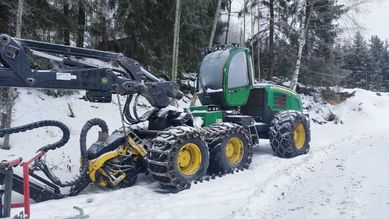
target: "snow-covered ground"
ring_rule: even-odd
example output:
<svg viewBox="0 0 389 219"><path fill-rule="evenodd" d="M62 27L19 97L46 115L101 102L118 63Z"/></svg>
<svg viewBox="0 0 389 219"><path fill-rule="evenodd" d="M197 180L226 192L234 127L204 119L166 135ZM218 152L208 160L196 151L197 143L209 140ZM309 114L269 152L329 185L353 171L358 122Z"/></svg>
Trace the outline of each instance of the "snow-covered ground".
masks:
<svg viewBox="0 0 389 219"><path fill-rule="evenodd" d="M155 191L159 186L148 177L141 177L134 187L112 191L95 188L79 196L60 200L49 201L32 205L32 218L65 218L77 215L77 211L73 210L73 206L78 206L92 218L302 218L389 218L389 93L377 94L373 92L357 89L355 96L336 106L315 102L312 97L303 97L305 107L310 106L311 118L321 121L330 111L337 115L339 122L328 122L323 125L312 123L312 132L311 151L306 155L290 159L282 159L274 156L267 141L263 141L255 150L252 164L248 170L197 185L192 185L191 189L175 194L162 194ZM21 90L21 95L16 104L13 125L19 125L42 119L58 119L71 127L72 138L69 144L59 150L49 154L47 160L58 167L57 172L66 178L76 174L78 166L78 135L82 126L86 120L96 117L105 118L111 130L121 126L116 104L93 104L78 99L81 95L58 98L53 98L32 90L30 94L25 90ZM49 143L59 134L52 130L43 130L12 136L13 147L11 151L0 150L0 160L8 158L13 155L30 157L39 145ZM67 103L72 105L76 118L69 118ZM94 140L96 136L91 136L90 143ZM72 171L68 171L67 166L71 166Z"/></svg>

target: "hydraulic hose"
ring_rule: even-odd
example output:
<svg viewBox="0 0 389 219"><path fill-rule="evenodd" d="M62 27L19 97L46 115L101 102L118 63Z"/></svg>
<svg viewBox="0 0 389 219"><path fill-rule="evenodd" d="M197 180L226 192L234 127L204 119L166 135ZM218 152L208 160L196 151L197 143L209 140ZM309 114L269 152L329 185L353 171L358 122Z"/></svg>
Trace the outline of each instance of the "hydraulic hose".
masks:
<svg viewBox="0 0 389 219"><path fill-rule="evenodd" d="M70 191L69 196L73 196L77 194L85 188L90 182L89 178L87 177L88 165L88 155L86 142L87 140L87 135L91 128L95 126L99 126L102 132L108 134L108 127L105 121L101 119L95 118L86 122L81 131L80 136L80 142L81 164L79 176L77 176L74 180L63 183L53 174L47 166L46 163L40 160L34 164L43 171L46 176L55 184L61 187L67 187L71 186L72 187Z"/></svg>
<svg viewBox="0 0 389 219"><path fill-rule="evenodd" d="M67 143L70 137L70 132L68 127L64 124L58 121L52 120L45 120L41 121L35 122L32 123L16 127L8 128L4 129L0 129L0 137L3 137L8 134L12 134L24 132L35 129L43 127L55 127L59 128L62 132L62 138L58 141L54 143L50 144L49 144L38 149L38 151L41 151L46 152L50 150L54 150L63 146Z"/></svg>
<svg viewBox="0 0 389 219"><path fill-rule="evenodd" d="M129 95L126 100L123 111L124 116L129 125L138 123L141 122L136 119L136 117L135 119L132 115L130 111L130 105L132 101L134 96L133 95ZM134 104L136 104L135 102Z"/></svg>
<svg viewBox="0 0 389 219"><path fill-rule="evenodd" d="M153 113L157 111L156 109L151 110L145 113L140 117L139 116L137 110L137 106L140 94L134 94L137 96L131 95L128 96L124 105L123 113L127 123L130 125L131 125L143 122L147 120ZM131 107L131 103L133 100L134 102L132 107ZM131 113L131 109L132 108L133 114Z"/></svg>
<svg viewBox="0 0 389 219"><path fill-rule="evenodd" d="M87 135L90 129L95 126L99 126L102 132L108 135L108 127L105 121L101 119L97 118L95 118L86 122L86 123L83 127L80 134L80 145L81 159L80 176L82 177L87 175L88 167L88 155L86 143L87 137Z"/></svg>
<svg viewBox="0 0 389 219"><path fill-rule="evenodd" d="M61 187L67 187L72 186L71 191L69 195L76 195L84 188L89 184L89 180L87 176L88 166L88 155L86 142L87 140L87 135L90 129L95 126L99 126L102 132L108 134L108 127L105 121L101 119L95 118L86 122L81 131L80 136L80 144L81 162L80 173L78 177L73 180L62 183L59 178L52 173L47 165L44 161L39 159L35 161L34 166L42 170L44 174L48 177L50 181L57 185ZM51 127L49 126L57 127L61 130L63 134L61 139L53 144L49 144L38 149L38 151L42 151L46 153L47 151L56 149L61 147L65 145L68 141L70 137L70 132L68 127L64 124L58 121L50 120L43 120L45 121L40 121L21 126L10 128L4 129L0 129L0 137L3 137L7 134L12 134L24 132L35 129L43 127Z"/></svg>

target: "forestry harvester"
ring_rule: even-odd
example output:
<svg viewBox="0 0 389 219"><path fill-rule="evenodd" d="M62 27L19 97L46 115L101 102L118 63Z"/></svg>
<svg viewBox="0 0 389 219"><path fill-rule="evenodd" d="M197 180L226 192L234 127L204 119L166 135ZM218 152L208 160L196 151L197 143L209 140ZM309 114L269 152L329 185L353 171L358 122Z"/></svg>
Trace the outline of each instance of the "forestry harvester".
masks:
<svg viewBox="0 0 389 219"><path fill-rule="evenodd" d="M183 95L174 83L157 77L141 67L138 62L120 54L13 38L5 34L0 34L0 86L60 89L73 89L86 90L86 99L93 102L111 102L112 93L118 96L119 113L123 124L121 128L110 133L105 122L100 119L91 119L83 127L80 136L81 165L79 176L69 182L63 182L51 172L42 156L49 151L64 146L70 137L69 127L58 121L46 120L7 129L0 129L0 137L47 126L58 127L64 135L58 142L41 147L34 158L24 165L27 169L23 178L9 173L15 165L5 161L0 166L0 184L9 184L5 187L23 194L26 189L26 178L31 177L36 180L29 182L29 194L36 202L76 195L91 183L110 188L127 187L133 185L139 173L145 172L159 182L164 190L176 192L190 187L191 182L196 182L248 168L252 159L252 148L259 144L259 139L269 139L275 154L283 158L291 158L308 152L310 139L309 121L302 111L301 99L294 91L275 85L254 83L252 62L248 49L231 46L208 48L200 66L197 81L197 95L202 105L181 111L168 107L174 99L181 99ZM153 108L141 116L137 111L137 103L140 95L145 97ZM95 126L100 127L99 137L97 141L87 148L86 141L89 130ZM92 59L112 63L109 67L101 67L87 62ZM51 67L45 69L33 61L37 58L51 64ZM61 194L59 187L71 187L69 194ZM147 121L147 125L144 129L133 125ZM128 97L122 107L119 95ZM9 198L1 206L10 206ZM7 214L0 209L0 217ZM46 178L36 172L42 172Z"/></svg>

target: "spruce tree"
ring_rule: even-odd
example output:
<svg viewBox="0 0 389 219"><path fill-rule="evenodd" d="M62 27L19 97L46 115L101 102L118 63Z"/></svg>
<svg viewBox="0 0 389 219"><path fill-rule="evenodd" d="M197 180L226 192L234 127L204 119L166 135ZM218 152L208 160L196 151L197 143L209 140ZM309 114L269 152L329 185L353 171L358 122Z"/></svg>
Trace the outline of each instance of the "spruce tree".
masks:
<svg viewBox="0 0 389 219"><path fill-rule="evenodd" d="M351 50L349 54L347 55L346 60L347 63L345 67L351 71L351 73L345 82L348 87L357 87L366 89L368 85L368 76L369 78L368 72L369 52L367 44L360 32L356 33Z"/></svg>
<svg viewBox="0 0 389 219"><path fill-rule="evenodd" d="M389 46L388 41L385 41L382 57L381 67L382 71L383 81L383 91L389 91L389 50L388 52Z"/></svg>
<svg viewBox="0 0 389 219"><path fill-rule="evenodd" d="M383 43L378 36L372 36L370 40L369 51L370 58L370 62L368 66L369 75L368 80L369 87L368 88L372 90L382 90L384 85L383 82L382 66L383 58L384 45Z"/></svg>

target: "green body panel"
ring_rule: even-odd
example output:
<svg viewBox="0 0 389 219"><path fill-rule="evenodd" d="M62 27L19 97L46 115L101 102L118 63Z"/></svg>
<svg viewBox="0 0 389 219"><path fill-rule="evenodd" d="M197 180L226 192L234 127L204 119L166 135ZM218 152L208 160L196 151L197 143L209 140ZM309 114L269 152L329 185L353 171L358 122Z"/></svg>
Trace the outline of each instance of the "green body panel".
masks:
<svg viewBox="0 0 389 219"><path fill-rule="evenodd" d="M289 110L293 110L302 112L302 104L300 96L295 92L285 87L276 85L266 84L254 84L252 61L250 55L249 48L231 48L229 55L224 53L225 61L215 58L220 65L214 64L213 67L217 67L217 69L208 68L207 74L218 74L222 73L222 78L218 77L207 77L211 79L213 78L222 82L221 87L212 87L218 92L208 93L209 96L203 96L205 106L190 107L193 117L201 117L203 120L203 126L208 126L213 124L222 122L227 118L228 110L236 110L240 107L242 115L250 116L257 122L270 124L275 114L281 111ZM248 82L246 80L242 87L228 88L229 79L230 73L232 78L231 84L240 76L240 73L244 74L246 71L240 71L246 63L247 75L242 75L243 78L247 76ZM233 60L234 56L243 52L246 58L238 57L240 61ZM213 56L208 56L206 63L212 66L213 62L209 58ZM245 64L235 65L244 59ZM232 61L234 61L234 65L230 66ZM229 72L231 67L233 72ZM211 85L213 83L204 83ZM239 82L236 86L240 86Z"/></svg>
<svg viewBox="0 0 389 219"><path fill-rule="evenodd" d="M302 104L300 96L295 92L285 87L274 85L263 85L266 91L267 97L267 104L270 109L275 112L277 112L287 110L294 110L302 112L303 111L302 106ZM275 95L277 95L278 94L282 94L287 96L285 107L281 107L275 103Z"/></svg>
<svg viewBox="0 0 389 219"><path fill-rule="evenodd" d="M252 88L253 82L251 62L250 53L249 49L245 48L236 48L231 51L231 52L226 61L224 65L223 74L223 89L225 101L227 105L231 107L240 106L246 104L250 93L250 91ZM228 80L229 74L228 70L231 63L232 58L239 52L244 52L246 55L246 60L248 72L248 76L249 82L248 86L241 87L239 88L233 88L229 89L228 86Z"/></svg>
<svg viewBox="0 0 389 219"><path fill-rule="evenodd" d="M223 121L223 112L218 109L221 109L217 106L193 106L195 107L190 107L190 110L194 118L199 117L203 118L203 122L202 126L206 127L207 126L214 124L219 123Z"/></svg>
<svg viewBox="0 0 389 219"><path fill-rule="evenodd" d="M264 84L266 85L260 85L261 88L254 88L248 89L249 94L254 89L264 89L265 95L265 107L268 108L264 110L262 121L268 124L273 118L275 114L281 111L289 110L293 110L302 112L302 104L300 96L295 92L287 88L282 86L272 85ZM190 107L193 117L201 117L203 120L203 126L207 126L224 121L223 115L223 111L220 110L220 107L213 105L203 106ZM282 104L280 104L279 99L277 103L277 95L278 95L284 98ZM246 103L239 105L240 106L244 106Z"/></svg>
<svg viewBox="0 0 389 219"><path fill-rule="evenodd" d="M240 106L246 104L250 93L251 89L247 88L239 88L237 89L224 91L224 95L226 103L231 107Z"/></svg>

